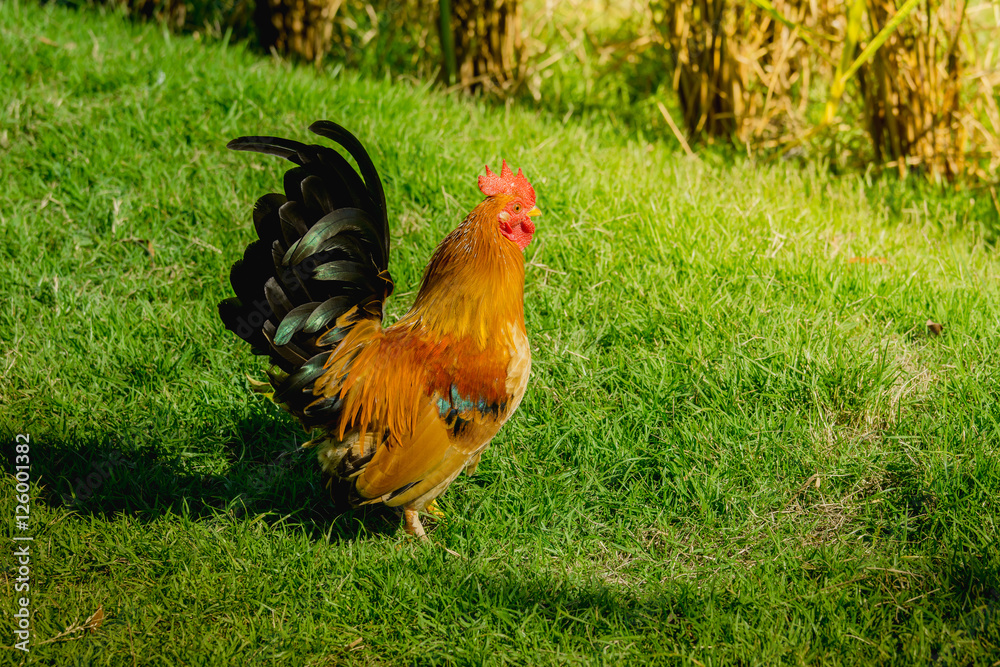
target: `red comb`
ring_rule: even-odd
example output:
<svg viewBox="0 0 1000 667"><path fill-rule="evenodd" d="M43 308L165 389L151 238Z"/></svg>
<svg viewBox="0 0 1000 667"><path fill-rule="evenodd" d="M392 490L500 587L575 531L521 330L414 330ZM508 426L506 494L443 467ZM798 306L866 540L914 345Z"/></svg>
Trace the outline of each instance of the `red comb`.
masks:
<svg viewBox="0 0 1000 667"><path fill-rule="evenodd" d="M486 169L486 174L479 176L478 183L480 190L487 196L492 196L500 194L516 194L529 201L530 205L534 205L535 197L534 190L523 174L520 168L515 176L506 162L502 160L502 168L499 176L491 171L487 164Z"/></svg>

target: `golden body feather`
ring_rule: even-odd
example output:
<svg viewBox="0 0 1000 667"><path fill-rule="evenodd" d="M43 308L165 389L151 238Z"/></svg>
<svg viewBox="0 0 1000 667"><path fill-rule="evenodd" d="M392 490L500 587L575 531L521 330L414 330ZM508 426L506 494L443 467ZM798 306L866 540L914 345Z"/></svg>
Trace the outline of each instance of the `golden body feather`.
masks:
<svg viewBox="0 0 1000 667"><path fill-rule="evenodd" d="M338 396L343 402L340 421L323 427L323 436L317 439L324 471L353 483L354 503L382 502L407 509L407 527L421 536L423 532L415 515L440 495L462 470L473 472L483 451L521 401L527 385L531 362L523 309L524 260L521 248L497 230L497 218L513 197L503 194L487 198L440 244L426 270L420 291L410 312L385 330L374 318L358 321L330 356L312 390L318 401Z"/></svg>

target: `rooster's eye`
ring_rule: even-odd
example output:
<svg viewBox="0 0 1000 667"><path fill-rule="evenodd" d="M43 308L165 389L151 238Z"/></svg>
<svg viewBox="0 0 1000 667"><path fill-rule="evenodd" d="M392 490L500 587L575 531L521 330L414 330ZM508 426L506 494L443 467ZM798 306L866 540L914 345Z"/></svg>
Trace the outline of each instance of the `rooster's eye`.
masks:
<svg viewBox="0 0 1000 667"><path fill-rule="evenodd" d="M517 203L515 203L513 207L513 211L518 214L521 210L521 205Z"/></svg>

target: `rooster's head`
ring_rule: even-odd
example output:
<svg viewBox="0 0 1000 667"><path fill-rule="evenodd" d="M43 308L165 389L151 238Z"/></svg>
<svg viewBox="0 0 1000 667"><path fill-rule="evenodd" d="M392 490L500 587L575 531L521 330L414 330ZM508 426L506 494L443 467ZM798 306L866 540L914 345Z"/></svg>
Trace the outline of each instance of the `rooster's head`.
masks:
<svg viewBox="0 0 1000 667"><path fill-rule="evenodd" d="M493 172L486 165L486 175L479 176L478 182L480 190L489 198L495 198L502 207L497 216L497 223L501 234L515 243L523 250L530 242L536 227L530 218L539 215L540 211L535 205L535 192L519 168L515 176L504 160L499 175Z"/></svg>

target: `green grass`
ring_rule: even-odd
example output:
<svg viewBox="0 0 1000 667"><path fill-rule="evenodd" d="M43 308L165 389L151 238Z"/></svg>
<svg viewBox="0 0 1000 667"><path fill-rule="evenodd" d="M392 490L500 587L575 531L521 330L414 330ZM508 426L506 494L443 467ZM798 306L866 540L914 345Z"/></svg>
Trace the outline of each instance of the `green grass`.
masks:
<svg viewBox="0 0 1000 667"><path fill-rule="evenodd" d="M1000 264L981 201L919 197L898 185L833 176L820 165L760 165L711 155L701 164L603 124L475 105L415 86L342 74L329 79L218 43L170 36L154 26L10 1L0 4L0 98L0 437L6 444L5 488L13 488L14 435L31 433L32 647L28 655L12 648L12 602L0 618L0 664L663 664L888 663L997 664L1000 659L1000 331ZM376 509L338 514L328 500L304 435L284 413L252 396L245 376L262 377L263 366L216 318L215 303L228 294L228 267L251 237L251 202L280 182L280 161L223 150L228 138L261 131L301 139L318 117L346 124L368 146L385 182L394 237L390 267L398 285L390 315L404 313L435 243L479 201L475 177L502 156L532 179L544 214L527 254L526 317L535 361L528 394L472 478L460 478L442 499L448 518L432 529L430 546L409 541L392 512ZM2 599L16 598L13 546L4 546ZM67 632L100 608L107 616L94 632ZM3 492L1 510L13 535L14 494ZM926 320L945 324L942 337L927 335ZM850 262L854 257L883 257L887 263Z"/></svg>

